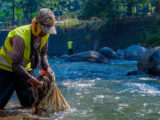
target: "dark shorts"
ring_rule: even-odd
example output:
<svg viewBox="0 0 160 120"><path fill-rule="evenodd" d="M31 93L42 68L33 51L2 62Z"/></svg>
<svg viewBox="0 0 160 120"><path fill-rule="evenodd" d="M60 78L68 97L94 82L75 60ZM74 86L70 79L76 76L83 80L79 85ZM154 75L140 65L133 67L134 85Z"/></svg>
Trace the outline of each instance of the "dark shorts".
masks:
<svg viewBox="0 0 160 120"><path fill-rule="evenodd" d="M21 105L24 107L31 107L34 99L33 100L32 91L30 90L31 84L27 83L27 81L22 78L18 77L15 73L7 71L0 69L0 109L3 109L11 97L14 91L15 90L18 97Z"/></svg>
<svg viewBox="0 0 160 120"><path fill-rule="evenodd" d="M68 49L68 55L72 55L73 53L73 49Z"/></svg>

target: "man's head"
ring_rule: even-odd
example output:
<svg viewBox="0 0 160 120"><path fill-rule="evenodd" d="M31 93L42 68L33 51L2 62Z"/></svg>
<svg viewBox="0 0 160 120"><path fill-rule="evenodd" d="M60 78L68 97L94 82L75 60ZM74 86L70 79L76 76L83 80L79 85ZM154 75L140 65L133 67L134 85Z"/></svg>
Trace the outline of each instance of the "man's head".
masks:
<svg viewBox="0 0 160 120"><path fill-rule="evenodd" d="M54 34L58 33L56 32L55 23L55 16L53 12L49 9L48 8L44 8L40 10L37 17L36 16L36 20L39 24L41 28L43 33Z"/></svg>

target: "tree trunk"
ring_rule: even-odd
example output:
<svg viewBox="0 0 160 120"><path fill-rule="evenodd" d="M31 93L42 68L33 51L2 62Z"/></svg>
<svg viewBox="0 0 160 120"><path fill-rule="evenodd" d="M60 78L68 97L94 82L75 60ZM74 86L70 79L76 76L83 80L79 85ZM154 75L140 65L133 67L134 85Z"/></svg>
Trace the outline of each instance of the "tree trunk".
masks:
<svg viewBox="0 0 160 120"><path fill-rule="evenodd" d="M152 0L151 3L151 15L153 15L152 6Z"/></svg>
<svg viewBox="0 0 160 120"><path fill-rule="evenodd" d="M23 8L23 13L24 17L23 24L26 24L27 22L28 17L28 13L26 9L25 11Z"/></svg>
<svg viewBox="0 0 160 120"><path fill-rule="evenodd" d="M145 3L143 1L143 9L142 7L143 11L143 17L145 14L144 5Z"/></svg>
<svg viewBox="0 0 160 120"><path fill-rule="evenodd" d="M160 0L158 0L158 12L160 15Z"/></svg>
<svg viewBox="0 0 160 120"><path fill-rule="evenodd" d="M15 1L13 0L12 3L13 1L12 5L13 3L12 10L13 16L12 21L13 19L12 24L13 25L14 25L15 17L15 10L14 12L15 8Z"/></svg>
<svg viewBox="0 0 160 120"><path fill-rule="evenodd" d="M133 0L129 0L128 3L128 11L127 12L128 16L132 16L132 10L133 4Z"/></svg>
<svg viewBox="0 0 160 120"><path fill-rule="evenodd" d="M52 1L54 0L50 0L50 8L53 12L54 9L52 8L54 7Z"/></svg>
<svg viewBox="0 0 160 120"><path fill-rule="evenodd" d="M32 18L32 0L30 0L30 18Z"/></svg>

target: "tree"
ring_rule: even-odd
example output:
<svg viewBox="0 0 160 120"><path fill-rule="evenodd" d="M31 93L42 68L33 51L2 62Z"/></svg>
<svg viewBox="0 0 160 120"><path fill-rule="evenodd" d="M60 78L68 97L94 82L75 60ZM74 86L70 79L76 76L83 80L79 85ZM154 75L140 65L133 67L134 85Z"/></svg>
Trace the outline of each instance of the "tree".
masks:
<svg viewBox="0 0 160 120"><path fill-rule="evenodd" d="M3 4L4 3L6 2L11 4L10 7L12 8L10 8L12 12L12 22L13 20L12 24L14 24L15 18L15 11L16 5L18 2L18 0L2 0Z"/></svg>
<svg viewBox="0 0 160 120"><path fill-rule="evenodd" d="M65 13L67 13L74 12L80 9L80 2L83 0L48 0L48 5L50 9L54 11L57 16L60 16L64 14Z"/></svg>
<svg viewBox="0 0 160 120"><path fill-rule="evenodd" d="M115 18L116 16L117 13L118 15L116 8L117 4L116 6L116 1L112 0L87 0L83 2L84 6L82 13L82 18L87 19L91 18L92 17L106 18L110 17L111 18Z"/></svg>
<svg viewBox="0 0 160 120"><path fill-rule="evenodd" d="M32 16L35 11L36 13L39 9L39 8L47 6L46 5L46 1L44 0L18 0L20 1L18 5L19 10L20 9L23 9L23 12L24 18L29 19L27 18L31 18L34 16Z"/></svg>
<svg viewBox="0 0 160 120"><path fill-rule="evenodd" d="M36 16L40 8L49 8L54 11L56 15L61 16L65 13L70 14L68 13L74 12L80 9L80 1L84 1L82 0L0 0L0 21L11 20L15 21L18 20L31 19Z"/></svg>

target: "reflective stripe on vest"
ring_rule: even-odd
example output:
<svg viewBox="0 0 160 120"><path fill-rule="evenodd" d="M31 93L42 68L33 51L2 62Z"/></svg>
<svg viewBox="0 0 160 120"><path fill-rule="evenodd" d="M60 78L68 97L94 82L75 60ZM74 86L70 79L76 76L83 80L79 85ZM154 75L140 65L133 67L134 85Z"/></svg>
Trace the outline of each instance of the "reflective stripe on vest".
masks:
<svg viewBox="0 0 160 120"><path fill-rule="evenodd" d="M2 62L0 63L6 66L10 67L12 66L8 63L10 62L7 62L7 58L6 60L5 58L1 56ZM8 58L12 58L12 55L6 48L4 44L3 49L5 53L7 57L8 55ZM22 66L26 67L26 65L27 67L29 63L27 61L23 60Z"/></svg>
<svg viewBox="0 0 160 120"><path fill-rule="evenodd" d="M12 56L12 55L6 48L4 44L3 49L5 52L7 56L11 58Z"/></svg>
<svg viewBox="0 0 160 120"><path fill-rule="evenodd" d="M18 28L11 31L9 33L4 43L4 45L0 50L0 69L3 69L8 71L12 71L12 47L10 43L10 39L14 37L15 36L19 36L23 39L25 44L24 53L23 61L22 66L28 71L32 70L31 68L30 55L31 47L30 43L31 39L31 25L24 25L26 26L18 27ZM45 35L47 36L42 37L40 48L40 52L46 43L49 37L49 34Z"/></svg>
<svg viewBox="0 0 160 120"><path fill-rule="evenodd" d="M5 60L3 56L0 55L0 64L5 65L5 66L10 67L10 64Z"/></svg>

